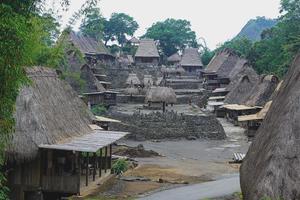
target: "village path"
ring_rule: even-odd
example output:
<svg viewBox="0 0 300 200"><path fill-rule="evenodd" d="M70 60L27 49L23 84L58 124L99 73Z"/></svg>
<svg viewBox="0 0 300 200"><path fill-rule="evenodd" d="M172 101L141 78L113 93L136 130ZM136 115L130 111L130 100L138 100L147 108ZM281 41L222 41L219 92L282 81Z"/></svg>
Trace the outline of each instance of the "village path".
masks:
<svg viewBox="0 0 300 200"><path fill-rule="evenodd" d="M194 200L198 200L210 198L214 198L224 196L230 195L236 192L240 191L240 189L239 174L235 174L228 177L227 177L214 181L203 183L186 186L171 189L155 193L151 195L139 198L139 200Z"/></svg>

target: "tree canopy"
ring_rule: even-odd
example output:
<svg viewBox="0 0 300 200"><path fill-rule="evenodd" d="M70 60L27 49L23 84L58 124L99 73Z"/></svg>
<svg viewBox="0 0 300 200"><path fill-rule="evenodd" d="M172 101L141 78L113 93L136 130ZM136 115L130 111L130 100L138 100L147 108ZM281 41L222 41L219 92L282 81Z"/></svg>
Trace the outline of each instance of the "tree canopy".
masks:
<svg viewBox="0 0 300 200"><path fill-rule="evenodd" d="M191 24L189 21L180 19L176 20L177 19L167 19L167 20L153 24L150 28L148 28L146 33L143 37L147 38L151 38L159 41L161 50L166 56L170 56L178 51L183 49L188 46L193 47L198 47L196 36L195 32L191 30Z"/></svg>
<svg viewBox="0 0 300 200"><path fill-rule="evenodd" d="M91 8L85 15L80 26L80 30L85 36L89 36L98 40L102 39L103 38L104 24L105 19L104 18L101 14L100 9L95 7L96 8Z"/></svg>

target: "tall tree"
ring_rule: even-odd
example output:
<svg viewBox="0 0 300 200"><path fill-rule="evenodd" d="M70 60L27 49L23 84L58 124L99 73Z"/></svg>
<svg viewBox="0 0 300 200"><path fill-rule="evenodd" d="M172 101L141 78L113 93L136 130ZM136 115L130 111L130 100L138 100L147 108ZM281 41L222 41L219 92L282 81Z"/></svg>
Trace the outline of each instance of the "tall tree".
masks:
<svg viewBox="0 0 300 200"><path fill-rule="evenodd" d="M159 40L160 46L161 51L167 56L169 56L175 53L179 50L183 50L184 48L188 46L193 47L198 47L197 41L196 38L196 34L195 32L191 30L191 24L189 21L180 19L179 20L173 19L167 19L167 20L153 24L150 28L148 28L146 33L143 37L151 38L155 40Z"/></svg>
<svg viewBox="0 0 300 200"><path fill-rule="evenodd" d="M102 16L99 8L91 8L85 15L80 27L80 30L84 35L89 36L98 40L102 39L103 38L104 24L105 19Z"/></svg>
<svg viewBox="0 0 300 200"><path fill-rule="evenodd" d="M104 24L104 37L105 45L107 45L108 41L112 41L117 40L119 44L123 47L126 42L126 36L132 36L139 27L138 23L134 20L134 18L126 14L122 13L113 13L110 18L110 19L105 21Z"/></svg>

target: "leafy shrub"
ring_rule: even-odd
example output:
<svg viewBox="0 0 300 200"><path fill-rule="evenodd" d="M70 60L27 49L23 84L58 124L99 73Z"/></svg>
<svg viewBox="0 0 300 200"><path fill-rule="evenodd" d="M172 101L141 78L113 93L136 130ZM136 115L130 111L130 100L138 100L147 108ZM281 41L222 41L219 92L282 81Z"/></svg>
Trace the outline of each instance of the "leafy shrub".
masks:
<svg viewBox="0 0 300 200"><path fill-rule="evenodd" d="M103 105L95 105L97 106L93 106L91 110L94 115L100 116L106 113L107 111L106 107Z"/></svg>
<svg viewBox="0 0 300 200"><path fill-rule="evenodd" d="M112 168L113 173L117 174L121 174L121 173L126 171L128 169L129 163L124 159L119 159L113 163Z"/></svg>

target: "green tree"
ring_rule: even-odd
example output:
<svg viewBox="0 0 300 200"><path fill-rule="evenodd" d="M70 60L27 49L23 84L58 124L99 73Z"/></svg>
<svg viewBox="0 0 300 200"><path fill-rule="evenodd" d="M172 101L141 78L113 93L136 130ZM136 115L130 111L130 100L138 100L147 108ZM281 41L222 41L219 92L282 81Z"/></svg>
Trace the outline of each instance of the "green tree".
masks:
<svg viewBox="0 0 300 200"><path fill-rule="evenodd" d="M252 41L248 39L243 37L244 38L236 38L230 41L226 41L224 44L220 45L221 46L217 48L217 51L219 51L227 48L232 49L240 55L246 57L249 55L253 45Z"/></svg>
<svg viewBox="0 0 300 200"><path fill-rule="evenodd" d="M161 50L166 56L170 56L178 51L183 49L188 46L193 47L198 47L197 41L196 38L196 34L195 32L191 30L191 24L189 21L180 19L176 20L177 19L167 19L167 20L153 24L150 28L148 28L146 33L143 37L147 38L151 38L159 41Z"/></svg>
<svg viewBox="0 0 300 200"><path fill-rule="evenodd" d="M86 36L88 36L96 39L99 40L103 38L104 24L105 19L102 16L99 8L92 8L86 13L84 19L83 19L80 27L80 31Z"/></svg>
<svg viewBox="0 0 300 200"><path fill-rule="evenodd" d="M110 18L109 20L105 20L104 25L104 37L105 45L107 45L108 41L112 41L117 40L119 44L123 47L127 40L126 41L126 36L132 36L139 27L138 23L134 20L134 18L126 14L122 13L113 13Z"/></svg>

